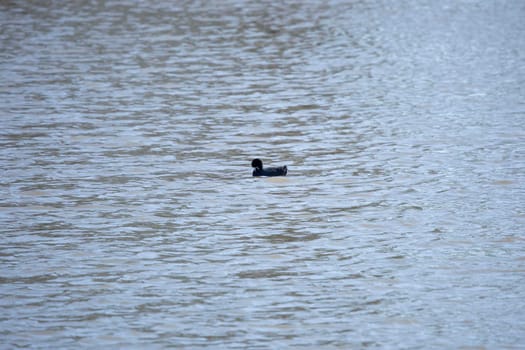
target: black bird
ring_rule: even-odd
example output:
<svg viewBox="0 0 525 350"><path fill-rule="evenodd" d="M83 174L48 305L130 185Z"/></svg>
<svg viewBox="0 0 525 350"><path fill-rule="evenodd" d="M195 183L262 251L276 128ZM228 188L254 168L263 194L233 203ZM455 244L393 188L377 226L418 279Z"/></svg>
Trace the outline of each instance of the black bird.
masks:
<svg viewBox="0 0 525 350"><path fill-rule="evenodd" d="M287 166L263 168L263 164L261 160L259 159L253 159L251 165L254 169L252 175L255 176L286 176L287 172Z"/></svg>

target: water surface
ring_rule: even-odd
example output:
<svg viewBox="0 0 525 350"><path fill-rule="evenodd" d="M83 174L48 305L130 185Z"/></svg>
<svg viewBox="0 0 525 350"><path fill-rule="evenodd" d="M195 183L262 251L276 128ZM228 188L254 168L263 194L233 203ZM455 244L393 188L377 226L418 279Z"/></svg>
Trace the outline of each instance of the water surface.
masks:
<svg viewBox="0 0 525 350"><path fill-rule="evenodd" d="M107 1L88 2L10 1L0 4L0 230L0 332L3 348L210 348L275 349L292 348L517 349L525 346L525 210L525 98L525 5L520 1L219 1ZM251 178L250 161L257 156L270 165L289 165L287 178Z"/></svg>

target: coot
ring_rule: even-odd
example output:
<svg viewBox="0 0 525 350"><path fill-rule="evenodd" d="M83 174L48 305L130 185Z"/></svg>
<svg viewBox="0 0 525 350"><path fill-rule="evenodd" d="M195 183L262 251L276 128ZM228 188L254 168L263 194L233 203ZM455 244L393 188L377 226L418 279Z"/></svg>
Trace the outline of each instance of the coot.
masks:
<svg viewBox="0 0 525 350"><path fill-rule="evenodd" d="M251 165L254 169L252 175L255 176L286 176L287 172L287 167L286 165L281 167L273 167L263 168L263 164L261 160L259 159L253 159Z"/></svg>

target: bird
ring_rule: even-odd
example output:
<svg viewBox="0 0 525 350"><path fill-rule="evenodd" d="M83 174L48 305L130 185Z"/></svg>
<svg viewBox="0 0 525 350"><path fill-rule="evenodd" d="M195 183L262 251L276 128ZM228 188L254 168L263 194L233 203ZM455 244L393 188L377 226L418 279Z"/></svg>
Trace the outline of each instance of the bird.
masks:
<svg viewBox="0 0 525 350"><path fill-rule="evenodd" d="M286 176L287 174L287 166L263 168L263 162L259 159L257 158L252 160L251 164L252 168L254 168L252 175L255 176Z"/></svg>

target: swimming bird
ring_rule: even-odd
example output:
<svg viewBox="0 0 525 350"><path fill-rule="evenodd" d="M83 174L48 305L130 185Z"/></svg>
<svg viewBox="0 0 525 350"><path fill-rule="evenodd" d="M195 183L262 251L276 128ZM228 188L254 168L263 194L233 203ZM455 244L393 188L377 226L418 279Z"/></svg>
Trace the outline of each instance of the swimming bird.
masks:
<svg viewBox="0 0 525 350"><path fill-rule="evenodd" d="M253 159L251 165L254 169L252 175L255 176L286 176L287 172L287 167L286 165L281 167L273 167L263 168L263 162L259 159L255 158L257 159Z"/></svg>

